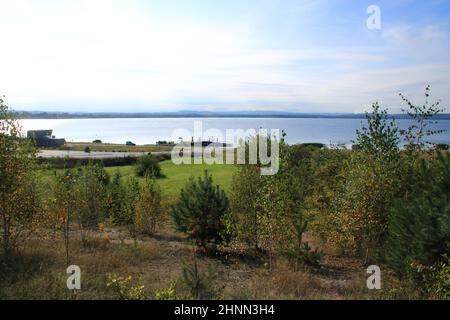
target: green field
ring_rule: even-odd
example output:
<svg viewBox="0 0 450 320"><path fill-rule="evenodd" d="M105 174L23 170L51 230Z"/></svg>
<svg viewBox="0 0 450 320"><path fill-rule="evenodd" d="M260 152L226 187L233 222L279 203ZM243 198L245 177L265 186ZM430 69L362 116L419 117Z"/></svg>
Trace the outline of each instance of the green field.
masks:
<svg viewBox="0 0 450 320"><path fill-rule="evenodd" d="M204 164L200 165L175 165L172 161L168 160L160 163L164 177L157 179L161 189L165 201L172 201L177 198L181 189L185 186L186 182L191 176L196 177L202 176L206 169L213 177L213 181L228 193L230 191L232 178L234 172L236 168L234 165L208 165ZM118 171L121 175L123 180L127 180L132 177L136 177L134 169L134 166L117 166L113 167L106 167L105 169L111 177ZM53 178L55 170L57 172L63 171L59 169L47 169L40 172L41 181L50 182Z"/></svg>
<svg viewBox="0 0 450 320"><path fill-rule="evenodd" d="M160 162L164 177L157 180L161 188L162 193L165 198L172 199L176 198L188 179L192 176L197 177L202 176L206 169L213 177L213 181L227 192L230 190L232 177L236 167L232 165L208 165L204 164L200 165L175 165L171 160ZM112 176L114 173L119 172L125 180L130 177L135 175L133 166L124 166L120 167L109 167L105 170Z"/></svg>

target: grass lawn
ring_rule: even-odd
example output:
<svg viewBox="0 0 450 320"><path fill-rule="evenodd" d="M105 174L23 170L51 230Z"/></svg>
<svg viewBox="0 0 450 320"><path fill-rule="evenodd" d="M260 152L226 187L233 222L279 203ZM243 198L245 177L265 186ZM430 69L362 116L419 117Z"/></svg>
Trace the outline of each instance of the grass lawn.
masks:
<svg viewBox="0 0 450 320"><path fill-rule="evenodd" d="M175 165L171 160L160 162L164 177L157 180L160 185L163 196L168 200L172 200L177 198L181 189L185 186L186 182L191 176L196 177L203 176L205 169L213 176L214 183L217 184L227 192L229 192L231 187L232 176L236 168L234 165L208 165L204 164L200 165ZM118 171L122 176L125 179L135 176L134 167L132 166L124 166L120 167L109 167L105 169L111 176Z"/></svg>
<svg viewBox="0 0 450 320"><path fill-rule="evenodd" d="M157 180L161 188L164 201L172 202L177 199L180 191L185 185L191 175L196 178L202 176L203 176L205 169L213 176L213 181L228 193L230 191L231 187L232 176L236 169L235 165L209 165L205 164L197 165L175 165L172 161L169 160L160 162L163 177ZM120 166L106 167L105 169L111 177L118 171L121 175L123 180L127 180L132 177L136 177L134 167L135 166ZM39 178L41 182L49 184L53 181L55 172L61 172L61 169L48 169L39 171Z"/></svg>

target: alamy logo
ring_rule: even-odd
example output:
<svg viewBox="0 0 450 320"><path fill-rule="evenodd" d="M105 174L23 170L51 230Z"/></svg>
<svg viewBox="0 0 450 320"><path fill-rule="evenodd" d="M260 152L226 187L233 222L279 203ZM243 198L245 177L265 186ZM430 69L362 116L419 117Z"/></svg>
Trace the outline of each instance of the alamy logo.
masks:
<svg viewBox="0 0 450 320"><path fill-rule="evenodd" d="M217 129L209 129L203 132L203 125L202 121L194 121L194 132L184 129L175 130L172 134L172 140L180 139L179 137L191 137L192 141L181 141L172 149L171 156L172 161L175 165L188 164L201 164L205 163L209 165L216 164L261 164L260 175L274 175L278 173L279 167L279 145L280 129L249 129L245 130L241 129L226 129L225 138L221 130ZM194 137L200 138L200 141L194 141Z"/></svg>
<svg viewBox="0 0 450 320"><path fill-rule="evenodd" d="M379 267L375 265L372 265L367 268L367 274L371 274L370 275L367 280L367 288L370 290L378 289L377 290L381 289L381 271Z"/></svg>
<svg viewBox="0 0 450 320"><path fill-rule="evenodd" d="M66 272L70 275L67 280L67 288L70 290L81 290L81 270L79 266L75 265L72 265L67 268Z"/></svg>
<svg viewBox="0 0 450 320"><path fill-rule="evenodd" d="M366 13L370 15L367 20L366 23L368 29L371 30L381 30L381 10L379 6L375 5L370 5L367 9Z"/></svg>

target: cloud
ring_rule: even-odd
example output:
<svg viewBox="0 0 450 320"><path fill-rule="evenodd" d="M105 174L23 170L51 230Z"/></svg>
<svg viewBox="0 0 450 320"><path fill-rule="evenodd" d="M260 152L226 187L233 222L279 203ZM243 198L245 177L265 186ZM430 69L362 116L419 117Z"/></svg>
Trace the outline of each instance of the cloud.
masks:
<svg viewBox="0 0 450 320"><path fill-rule="evenodd" d="M211 109L218 108L266 108L302 111L353 111L366 105L379 97L396 97L397 91L421 88L430 81L444 100L448 98L449 75L448 33L439 24L422 27L405 24L384 25L380 45L367 44L355 39L351 46L323 45L312 45L305 40L314 36L314 25L328 22L315 20L318 8L323 8L325 1L304 1L291 6L275 0L256 11L248 14L241 13L246 19L222 19L185 17L182 12L168 16L153 2L144 6L144 2L138 1L125 2L116 0L82 1L0 1L0 46L0 91L7 95L11 105L26 109L50 108L54 109L126 111L184 109L199 107ZM280 35L277 22L289 25L289 32ZM311 29L297 21L301 17L310 24ZM287 21L274 20L275 12L276 12ZM280 45L279 38L285 39L290 45ZM331 38L334 34L326 34L323 39Z"/></svg>
<svg viewBox="0 0 450 320"><path fill-rule="evenodd" d="M443 60L448 62L448 57L450 53L449 36L447 32L440 25L428 25L420 27L409 24L396 24L398 25L388 26L383 30L382 37L392 50L392 54L397 54L408 57L413 57L422 61L435 61L436 59Z"/></svg>

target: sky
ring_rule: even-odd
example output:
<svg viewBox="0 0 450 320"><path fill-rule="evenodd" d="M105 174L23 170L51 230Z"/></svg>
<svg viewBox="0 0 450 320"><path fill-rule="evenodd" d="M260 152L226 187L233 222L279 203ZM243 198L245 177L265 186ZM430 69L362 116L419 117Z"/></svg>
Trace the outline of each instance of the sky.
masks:
<svg viewBox="0 0 450 320"><path fill-rule="evenodd" d="M444 108L450 104L450 0L353 1L349 0L139 0L0 0L0 94L5 95L7 104L14 109L77 112L152 112L186 110L233 111L266 110L298 112L365 112L376 100L391 112L399 112L403 105L398 93L403 93L417 103L423 103L424 86L431 84L433 99L440 99ZM371 4L380 7L380 29L369 29L366 22L372 16L366 10Z"/></svg>

